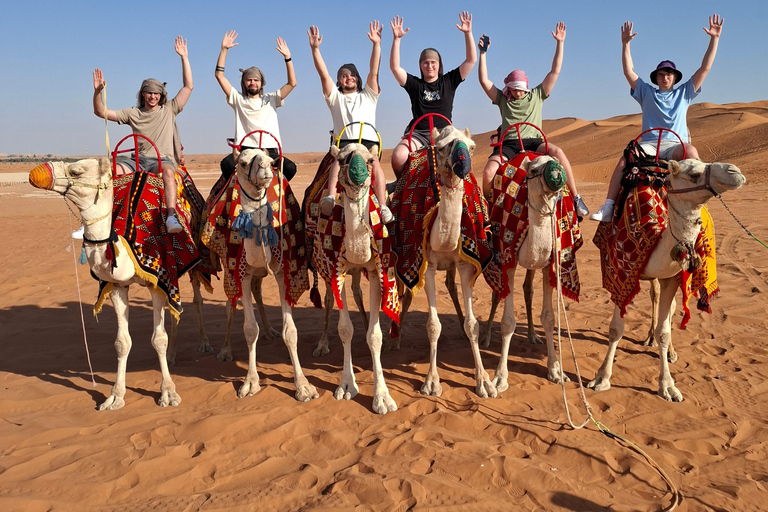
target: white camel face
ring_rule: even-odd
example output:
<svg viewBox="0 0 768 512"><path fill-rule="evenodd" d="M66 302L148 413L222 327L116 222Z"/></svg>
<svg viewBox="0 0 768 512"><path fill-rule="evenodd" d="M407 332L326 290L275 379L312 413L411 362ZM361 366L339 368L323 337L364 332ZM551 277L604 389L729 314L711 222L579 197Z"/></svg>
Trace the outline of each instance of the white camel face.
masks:
<svg viewBox="0 0 768 512"><path fill-rule="evenodd" d="M695 159L687 159L680 162L671 161L669 165L671 186L673 190L695 189L702 186L702 189L682 193L682 195L690 197L695 201L703 203L709 200L713 193L706 188L707 180L711 188L718 194L731 190L739 189L747 180L736 165L725 163L705 163Z"/></svg>
<svg viewBox="0 0 768 512"><path fill-rule="evenodd" d="M522 163L520 167L527 172L528 185L528 197L541 197L549 204L553 206L556 199L562 186L565 182L565 176L564 171L555 158L547 155L537 157L531 162L526 158ZM549 178L546 177L549 172ZM557 165L550 164L552 162Z"/></svg>
<svg viewBox="0 0 768 512"><path fill-rule="evenodd" d="M331 150L331 153L338 162L340 166L339 177L339 182L351 197L356 197L361 190L366 190L370 187L371 169L374 159L374 155L379 151L375 145L370 152L363 144L354 143L347 145L340 150L334 146Z"/></svg>
<svg viewBox="0 0 768 512"><path fill-rule="evenodd" d="M245 149L236 156L236 170L240 184L247 184L260 189L265 187L271 182L273 177L272 166L274 162L263 149Z"/></svg>
<svg viewBox="0 0 768 512"><path fill-rule="evenodd" d="M471 139L471 135L468 129L462 132L450 124L439 131L434 127L432 134L437 151L437 166L444 179L447 179L453 182L464 179L471 171L472 164L471 158L476 147L475 142Z"/></svg>

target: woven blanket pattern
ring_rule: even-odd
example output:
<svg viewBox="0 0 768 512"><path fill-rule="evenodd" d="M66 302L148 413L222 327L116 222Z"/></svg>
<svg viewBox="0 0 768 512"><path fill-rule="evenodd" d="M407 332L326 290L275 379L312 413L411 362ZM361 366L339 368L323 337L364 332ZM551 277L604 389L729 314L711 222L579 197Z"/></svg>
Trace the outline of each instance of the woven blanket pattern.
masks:
<svg viewBox="0 0 768 512"><path fill-rule="evenodd" d="M181 179L181 185L177 199L177 204L182 203L184 208L190 211L190 220L189 225L200 256L200 262L190 271L190 277L197 277L209 293L213 293L212 282L212 276L216 276L220 266L217 259L211 255L209 248L200 242L200 234L205 222L206 202L198 190L185 166L179 166L177 172Z"/></svg>
<svg viewBox="0 0 768 512"><path fill-rule="evenodd" d="M434 147L429 146L412 153L409 158L409 167L397 183L391 204L391 209L396 219L393 230L395 251L397 256L396 271L401 281L416 294L423 286L427 263L425 258L427 243L436 216L440 198L440 184L436 172L436 156ZM475 268L473 280L477 278L492 258L492 250L486 228L486 223L488 216L486 202L481 193L473 174L469 173L463 182L464 194L460 234L461 238L459 252L462 259L473 264Z"/></svg>
<svg viewBox="0 0 768 512"><path fill-rule="evenodd" d="M526 171L519 167L526 156L534 158L541 155L527 152L517 155L510 161L499 167L492 183L492 196L489 204L493 251L493 258L483 274L486 281L494 292L502 299L506 298L510 291L507 271L514 268L517 263L517 254L528 233L529 224L527 200L528 196ZM578 302L580 291L580 284L575 255L578 249L582 247L583 241L572 198L569 194L567 188L563 188L562 193L555 205L556 221L557 250L559 254L561 289L564 296ZM549 273L549 285L557 289L557 270L555 258L550 258Z"/></svg>
<svg viewBox="0 0 768 512"><path fill-rule="evenodd" d="M684 315L679 328L684 329L690 319L689 301L692 296L698 297L697 308L702 311L712 314L710 302L719 292L719 287L717 281L716 262L715 233L713 220L706 206L702 206L701 210L702 226L694 248L703 261L703 266L691 273L684 269L677 277L683 294L683 301Z"/></svg>

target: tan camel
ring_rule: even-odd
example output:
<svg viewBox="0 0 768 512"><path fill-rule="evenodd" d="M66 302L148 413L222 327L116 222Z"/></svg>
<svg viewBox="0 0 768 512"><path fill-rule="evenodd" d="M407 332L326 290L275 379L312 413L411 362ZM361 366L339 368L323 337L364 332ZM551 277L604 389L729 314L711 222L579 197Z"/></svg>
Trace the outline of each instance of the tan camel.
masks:
<svg viewBox="0 0 768 512"><path fill-rule="evenodd" d="M252 281L262 279L269 274L274 275L278 285L283 321L282 338L288 349L293 368L296 391L295 396L297 400L305 402L319 396L315 387L308 382L301 368L297 352L297 333L292 314L292 309L285 298L286 288L283 277L283 270L279 260L274 258L271 249L262 235L243 239L243 248L246 256L247 266L241 287L245 292L242 301L245 316L244 325L244 332L249 352L248 372L244 381L238 392L238 397L252 396L260 390L259 379L256 367L256 344L260 329L256 320L250 295L247 291L252 289ZM266 190L273 178L272 168L273 160L261 149L247 149L239 153L235 152L237 178L242 194L240 198L242 215L249 216L256 230L272 228L272 220Z"/></svg>
<svg viewBox="0 0 768 512"><path fill-rule="evenodd" d="M650 256L640 279L659 279L660 286L658 321L654 337L659 342L659 357L660 365L658 394L667 400L678 402L684 399L676 386L669 370L668 349L671 343L671 316L674 297L678 287L676 276L690 264L691 253L681 261L674 260L670 254L680 243L694 246L701 227L701 207L715 195L740 188L747 180L736 166L724 163L707 164L693 159L689 159L679 162L669 161L670 174L667 184L668 190L675 192L668 195L668 225ZM616 306L609 330L609 347L604 360L595 378L586 385L596 391L609 390L614 357L618 343L624 332L624 322L620 313L620 308Z"/></svg>
<svg viewBox="0 0 768 512"><path fill-rule="evenodd" d="M372 356L374 393L372 409L379 414L397 410L397 406L386 385L380 359L382 340L379 313L382 307L382 286L379 277L382 263L375 251L375 241L370 220L369 202L371 174L370 170L376 148L369 151L363 144L348 144L342 149L331 147L331 155L341 163L339 181L343 189L341 196L344 219L344 240L337 256L341 263L334 264L335 268L343 267L348 274L365 269L370 282L369 305L369 317L366 339ZM351 343L354 331L349 313L345 282L339 293L342 304L339 314L338 332L343 345L344 359L341 381L334 394L337 400L354 398L359 392L354 375L351 357ZM313 259L317 269L324 257L321 235L318 231L315 238ZM332 285L326 282L330 290Z"/></svg>
<svg viewBox="0 0 768 512"><path fill-rule="evenodd" d="M91 242L109 240L112 230L113 193L112 180L112 171L108 160L104 158L100 160L86 159L72 163L50 162L33 169L30 174L30 183L37 188L54 191L66 197L79 209L84 226L84 250L91 271L100 280L112 283L110 295L117 317L118 330L115 346L118 356L118 365L115 383L107 400L98 406L99 410L114 410L124 407L126 365L132 342L128 327L128 289L131 284L146 286L150 291L153 303L153 332L151 342L158 355L162 377L158 402L159 406L178 405L181 401L170 375L166 358L168 339L164 324L167 297L152 283L137 276L133 260L129 255L131 248L123 238L119 236L115 266L108 253L109 243Z"/></svg>

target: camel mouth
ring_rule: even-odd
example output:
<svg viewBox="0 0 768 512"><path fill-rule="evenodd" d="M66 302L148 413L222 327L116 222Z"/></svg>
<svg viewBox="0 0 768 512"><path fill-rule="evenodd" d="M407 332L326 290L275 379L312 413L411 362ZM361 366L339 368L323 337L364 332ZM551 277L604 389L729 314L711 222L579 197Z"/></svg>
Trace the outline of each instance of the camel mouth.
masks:
<svg viewBox="0 0 768 512"><path fill-rule="evenodd" d="M559 191L566 183L566 178L563 166L554 160L551 160L547 162L543 171L544 180L547 187L553 192Z"/></svg>
<svg viewBox="0 0 768 512"><path fill-rule="evenodd" d="M369 175L368 168L364 158L360 154L355 154L350 160L348 166L347 175L350 182L356 186L362 186L365 182Z"/></svg>
<svg viewBox="0 0 768 512"><path fill-rule="evenodd" d="M468 148L465 143L460 141L455 146L451 154L452 172L461 179L465 179L471 171L472 164L471 163L471 155Z"/></svg>
<svg viewBox="0 0 768 512"><path fill-rule="evenodd" d="M49 163L45 163L37 166L30 172L29 179L29 183L34 187L45 190L52 190L54 185L53 174L53 169Z"/></svg>

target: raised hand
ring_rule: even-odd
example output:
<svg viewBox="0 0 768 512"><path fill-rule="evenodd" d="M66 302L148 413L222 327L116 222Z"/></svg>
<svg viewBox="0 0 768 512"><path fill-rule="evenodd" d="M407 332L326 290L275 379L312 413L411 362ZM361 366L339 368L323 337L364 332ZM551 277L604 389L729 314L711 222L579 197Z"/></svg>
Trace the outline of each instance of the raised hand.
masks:
<svg viewBox="0 0 768 512"><path fill-rule="evenodd" d="M287 45L284 40L279 36L276 40L276 50L283 55L284 59L290 59L291 55L290 51Z"/></svg>
<svg viewBox="0 0 768 512"><path fill-rule="evenodd" d="M367 36L374 44L381 43L381 36L383 25L378 21L374 21L369 24L369 32L367 32Z"/></svg>
<svg viewBox="0 0 768 512"><path fill-rule="evenodd" d="M633 27L633 22L626 21L621 29L621 36L623 44L628 44L638 33L632 33Z"/></svg>
<svg viewBox="0 0 768 512"><path fill-rule="evenodd" d="M481 53L485 53L488 49L489 48L491 43L490 38L487 37L484 33L479 40L478 45L478 47L481 52Z"/></svg>
<svg viewBox="0 0 768 512"><path fill-rule="evenodd" d="M466 11L464 11L459 15L460 23L455 26L461 31L465 33L471 33L472 25L472 15Z"/></svg>
<svg viewBox="0 0 768 512"><path fill-rule="evenodd" d="M409 28L403 29L404 18L400 16L396 16L390 23L393 32L393 36L396 40L402 37L411 29Z"/></svg>
<svg viewBox="0 0 768 512"><path fill-rule="evenodd" d="M558 41L560 42L564 41L566 34L566 26L563 22L559 22L556 26L556 30L552 32L553 37Z"/></svg>
<svg viewBox="0 0 768 512"><path fill-rule="evenodd" d="M94 90L101 91L106 84L105 80L104 82L102 71L98 68L96 68L93 73Z"/></svg>
<svg viewBox="0 0 768 512"><path fill-rule="evenodd" d="M319 30L318 27L313 25L307 32L309 39L309 43L311 48L319 48L323 38L323 36L319 34Z"/></svg>
<svg viewBox="0 0 768 512"><path fill-rule="evenodd" d="M712 37L720 37L724 20L725 19L716 14L713 14L713 16L709 17L709 29L704 28L705 32Z"/></svg>
<svg viewBox="0 0 768 512"><path fill-rule="evenodd" d="M187 45L187 41L179 35L175 41L175 49L176 53L182 57L188 57Z"/></svg>
<svg viewBox="0 0 768 512"><path fill-rule="evenodd" d="M235 30L230 30L232 31L227 32L224 37L222 41L221 48L224 50L228 50L239 44L234 42L238 35Z"/></svg>

